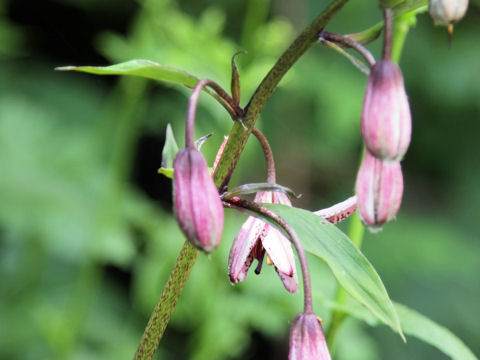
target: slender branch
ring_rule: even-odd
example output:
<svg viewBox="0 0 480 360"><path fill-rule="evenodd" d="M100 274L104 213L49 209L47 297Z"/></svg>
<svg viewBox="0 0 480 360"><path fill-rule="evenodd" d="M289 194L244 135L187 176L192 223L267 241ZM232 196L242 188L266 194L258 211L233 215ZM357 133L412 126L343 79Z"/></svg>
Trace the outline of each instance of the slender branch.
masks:
<svg viewBox="0 0 480 360"><path fill-rule="evenodd" d="M383 50L383 54L382 59L385 60L391 60L392 42L392 30L393 24L392 13L392 9L390 8L385 8L383 9L384 19L384 35Z"/></svg>
<svg viewBox="0 0 480 360"><path fill-rule="evenodd" d="M262 132L257 128L253 128L252 133L259 141L263 149L267 165L267 182L272 183L276 183L276 175L275 164L274 160L273 153L270 146L268 141Z"/></svg>
<svg viewBox="0 0 480 360"><path fill-rule="evenodd" d="M250 100L247 106L243 123L235 122L232 129L227 143L217 169L214 179L217 187L221 188L228 183L235 168L251 131L255 125L260 113L271 95L284 75L293 65L317 40L318 34L326 25L336 12L338 12L348 0L333 0L330 4L297 38L282 55L261 83Z"/></svg>
<svg viewBox="0 0 480 360"><path fill-rule="evenodd" d="M375 64L375 60L373 56L369 50L360 43L346 36L325 31L320 32L320 39L324 39L328 41L336 43L342 46L351 48L357 51L366 61L371 68Z"/></svg>
<svg viewBox="0 0 480 360"><path fill-rule="evenodd" d="M393 12L393 18L395 19L406 14L413 15L424 13L428 11L428 0L416 0L409 2L405 5L396 7ZM365 30L357 33L346 35L350 38L359 42L365 45L372 42L378 38L384 26L384 21L381 21L376 24Z"/></svg>
<svg viewBox="0 0 480 360"><path fill-rule="evenodd" d="M187 240L183 246L175 265L164 288L161 296L149 320L134 357L134 360L148 360L152 359L165 330L169 320L183 289L197 258L198 252Z"/></svg>
<svg viewBox="0 0 480 360"><path fill-rule="evenodd" d="M330 48L344 56L356 67L362 72L368 76L370 73L370 68L362 62L362 61L352 54L346 51L340 46L333 42L328 41L324 39L319 40L323 43L322 44Z"/></svg>
<svg viewBox="0 0 480 360"><path fill-rule="evenodd" d="M238 198L228 199L224 204L228 207L233 207L245 209L258 213L271 219L272 220L285 230L294 246L295 246L301 267L303 280L304 292L304 312L309 314L313 312L311 281L306 254L296 233L292 227L281 217L272 211L264 207L257 203Z"/></svg>
<svg viewBox="0 0 480 360"><path fill-rule="evenodd" d="M186 147L194 147L194 127L196 111L199 97L204 87L209 86L226 102L222 104L235 121L243 115L243 111L228 94L224 91L222 87L212 80L208 79L203 79L198 81L193 90L190 97L187 111L186 128Z"/></svg>

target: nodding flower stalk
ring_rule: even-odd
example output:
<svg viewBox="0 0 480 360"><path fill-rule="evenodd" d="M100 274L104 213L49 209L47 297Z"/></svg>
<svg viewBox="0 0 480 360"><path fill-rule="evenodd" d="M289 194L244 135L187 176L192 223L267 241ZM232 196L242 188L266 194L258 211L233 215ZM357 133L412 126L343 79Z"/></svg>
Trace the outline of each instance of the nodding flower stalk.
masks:
<svg viewBox="0 0 480 360"><path fill-rule="evenodd" d="M260 219L250 216L242 226L234 240L230 252L228 266L229 278L232 283L236 283L245 280L248 271L251 266L254 259L256 259L258 263L255 273L259 274L262 267L265 255L267 255L267 264L273 265L279 276L286 290L293 293L297 291L298 284L294 254L289 240L277 229L273 226ZM276 183L275 165L272 151L268 142L264 135L258 129L254 128L252 132L259 141L264 151L267 165L267 181L270 183ZM291 206L290 200L283 192L258 192L255 197L254 201L260 203L277 203Z"/></svg>
<svg viewBox="0 0 480 360"><path fill-rule="evenodd" d="M302 272L304 291L304 311L297 316L292 325L290 339L290 345L289 360L305 360L309 359L330 360L330 355L325 340L320 321L313 311L311 284L310 274L305 252L295 231L279 216L270 210L256 203L237 198L232 198L224 202L225 206L247 209L263 215L271 219L284 229L292 243L296 248Z"/></svg>
<svg viewBox="0 0 480 360"><path fill-rule="evenodd" d="M207 163L201 152L194 147L194 126L196 109L200 93L204 87L213 83L209 80L200 80L193 90L189 103L186 122L186 148L179 151L174 160L173 203L175 216L182 231L191 244L197 248L207 253L212 252L219 245L223 230L224 216L222 203L218 191L208 170Z"/></svg>

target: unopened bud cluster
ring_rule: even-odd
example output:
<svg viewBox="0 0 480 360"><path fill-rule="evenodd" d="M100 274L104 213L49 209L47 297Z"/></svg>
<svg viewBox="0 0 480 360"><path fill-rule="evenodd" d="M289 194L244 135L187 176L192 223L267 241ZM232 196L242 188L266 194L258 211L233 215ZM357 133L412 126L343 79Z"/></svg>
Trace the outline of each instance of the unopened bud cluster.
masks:
<svg viewBox="0 0 480 360"><path fill-rule="evenodd" d="M411 136L411 115L407 96L405 91L403 78L400 68L395 63L388 59L383 59L375 64L371 69L367 84L367 88L363 106L361 124L362 134L366 148L365 156L357 177L356 186L359 214L364 224L372 230L377 229L394 218L400 207L403 191L403 180L400 162L408 148Z"/></svg>

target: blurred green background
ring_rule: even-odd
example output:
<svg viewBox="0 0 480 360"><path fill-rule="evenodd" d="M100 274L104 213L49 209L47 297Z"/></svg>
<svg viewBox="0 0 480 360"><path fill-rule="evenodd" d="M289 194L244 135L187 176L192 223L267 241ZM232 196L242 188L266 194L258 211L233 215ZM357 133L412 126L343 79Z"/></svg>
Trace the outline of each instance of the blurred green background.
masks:
<svg viewBox="0 0 480 360"><path fill-rule="evenodd" d="M241 49L249 53L238 57L244 106L260 81L295 35L327 5L326 0L246 0L242 1L172 0L111 1L103 0L0 0L0 359L131 359L149 316L184 241L172 216L170 180L157 175L167 123L172 124L178 143L182 145L188 90L137 79L54 72L54 67L65 65L105 65L141 57L185 69L200 77L210 77L228 89L231 55ZM480 172L478 136L480 132L480 1L471 1L468 15L455 29L452 46L449 52L444 29L434 27L428 15L419 16L417 25L409 34L401 61L414 120L412 145L404 161L405 191L403 206L397 218L380 233L367 236L363 250L379 272L392 298L417 310L453 331L479 356L480 352L480 238L479 234ZM276 156L278 181L304 195L294 205L314 210L326 207L351 195L361 151L359 121L366 78L345 59L318 44L298 62L269 101L258 124L270 140ZM250 273L246 282L232 287L227 279L227 260L230 244L245 217L229 211L221 247L209 257L201 255L176 309L156 359L287 359L290 320L301 310L301 294L288 295L272 268L265 267L260 277ZM385 327L374 328L355 320L348 320L340 334L336 360L448 359L441 352L410 337L407 344ZM204 94L199 107L196 135L215 134L202 148L210 164L221 141L231 128L231 120L219 105ZM327 29L343 33L360 31L382 19L375 1L351 1ZM264 181L265 169L260 146L250 139L231 184ZM328 298L334 293L334 280L324 265L312 259L315 294ZM328 322L330 310L318 301L314 308ZM378 42L369 47L378 56Z"/></svg>

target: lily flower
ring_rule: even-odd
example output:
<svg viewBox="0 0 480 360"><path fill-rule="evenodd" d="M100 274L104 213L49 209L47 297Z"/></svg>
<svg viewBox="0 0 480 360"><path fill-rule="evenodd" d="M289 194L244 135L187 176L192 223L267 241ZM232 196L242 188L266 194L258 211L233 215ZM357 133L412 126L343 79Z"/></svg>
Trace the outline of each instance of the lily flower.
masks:
<svg viewBox="0 0 480 360"><path fill-rule="evenodd" d="M271 265L273 264L287 291L292 292L296 292L298 287L298 282L294 254L289 240L278 229L262 220L261 220L250 215L242 226L239 232L235 238L229 256L229 275L231 283L236 283L245 280L248 271L255 258L259 262L254 273L259 274L261 270L265 254L267 254L267 264ZM292 206L286 194L278 192L258 192L254 201L262 203L277 203Z"/></svg>

